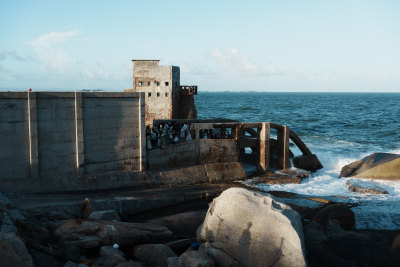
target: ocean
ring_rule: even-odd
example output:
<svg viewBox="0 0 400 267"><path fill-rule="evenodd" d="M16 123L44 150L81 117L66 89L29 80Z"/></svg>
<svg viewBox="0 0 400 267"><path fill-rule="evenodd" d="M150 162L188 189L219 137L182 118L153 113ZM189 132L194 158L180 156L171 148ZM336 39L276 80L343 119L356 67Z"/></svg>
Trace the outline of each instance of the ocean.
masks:
<svg viewBox="0 0 400 267"><path fill-rule="evenodd" d="M216 118L227 118L247 122L273 122L286 125L299 136L312 152L317 155L324 167L299 184L285 185L273 185L259 184L258 187L266 191L271 190L282 190L312 196L341 196L347 202L357 203L352 209L356 216L356 229L375 229L400 230L400 181L373 180L390 193L386 195L369 195L349 192L345 182L351 178L338 178L341 168L347 164L376 152L400 153L400 93L280 93L258 92L199 92L195 99L199 119Z"/></svg>

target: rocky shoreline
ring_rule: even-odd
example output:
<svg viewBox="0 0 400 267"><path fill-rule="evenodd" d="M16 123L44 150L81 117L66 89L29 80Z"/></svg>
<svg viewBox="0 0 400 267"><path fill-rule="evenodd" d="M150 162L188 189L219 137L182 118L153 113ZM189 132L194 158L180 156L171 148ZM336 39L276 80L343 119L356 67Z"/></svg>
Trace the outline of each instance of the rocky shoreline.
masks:
<svg viewBox="0 0 400 267"><path fill-rule="evenodd" d="M189 186L173 189L146 188L142 190L143 201L140 201L139 192L135 195L130 192L130 202L121 202L122 196L117 196L113 204L110 199L102 202L92 196L76 205L71 203L61 202L54 198L52 205L45 205L43 201L35 207L27 205L33 198L10 195L11 201L5 195L1 195L1 213L2 219L0 245L7 253L3 253L0 258L0 266L136 266L265 266L266 261L272 266L339 266L398 266L400 262L400 231L354 230L355 217L348 205L325 199L307 200L319 203L311 208L295 204L290 200L301 199L298 195L285 192L276 192L264 193L242 184L236 184ZM257 252L276 246L281 249L271 236L277 236L282 239L287 232L297 233L298 242L282 255L290 255L297 250L295 260L285 261L287 256L275 258L269 261L262 258L266 253ZM277 212L288 222L286 214L290 212L294 217L289 219L289 226L283 230L274 225L274 220L269 222L264 220L279 215L266 215L263 220L262 212ZM123 206L131 205L136 206L147 202L147 209L128 216L129 209ZM223 201L220 196L227 194L233 190L236 197ZM154 193L166 202L164 206L155 200ZM237 205L234 201L240 194L246 195ZM170 200L184 193L185 197L174 202ZM221 232L226 221L235 222ZM301 225L297 230L292 230L294 225ZM247 201L251 208L244 208ZM41 197L53 198L50 194ZM280 254L272 251L271 256ZM247 250L245 255L237 255ZM293 240L293 236L284 240ZM229 244L228 249L222 244ZM238 237L235 233L242 233ZM264 243L257 243L261 239ZM248 259L257 259L252 262Z"/></svg>

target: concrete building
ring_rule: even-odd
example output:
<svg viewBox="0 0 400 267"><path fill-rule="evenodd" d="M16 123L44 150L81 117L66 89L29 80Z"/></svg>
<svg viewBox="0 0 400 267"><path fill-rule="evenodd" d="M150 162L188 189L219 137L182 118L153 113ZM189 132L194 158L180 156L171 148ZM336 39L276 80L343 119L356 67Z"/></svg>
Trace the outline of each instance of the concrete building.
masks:
<svg viewBox="0 0 400 267"><path fill-rule="evenodd" d="M145 92L145 108L146 116L145 125L151 125L154 119L197 119L197 113L193 96L197 94L197 86L180 85L180 68L176 66L167 66L159 65L159 60L141 60L133 59L133 88L124 90L127 92Z"/></svg>

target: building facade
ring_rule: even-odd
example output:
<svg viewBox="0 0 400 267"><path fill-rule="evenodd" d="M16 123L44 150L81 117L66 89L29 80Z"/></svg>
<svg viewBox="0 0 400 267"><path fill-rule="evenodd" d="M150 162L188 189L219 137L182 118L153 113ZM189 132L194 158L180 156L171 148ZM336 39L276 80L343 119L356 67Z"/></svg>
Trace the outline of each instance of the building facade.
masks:
<svg viewBox="0 0 400 267"><path fill-rule="evenodd" d="M159 65L159 60L141 60L133 59L133 88L124 90L131 92L145 92L145 112L146 114L145 125L151 125L154 119L193 119L198 118L193 96L197 94L197 86L182 86L180 83L180 68L176 66L167 66Z"/></svg>

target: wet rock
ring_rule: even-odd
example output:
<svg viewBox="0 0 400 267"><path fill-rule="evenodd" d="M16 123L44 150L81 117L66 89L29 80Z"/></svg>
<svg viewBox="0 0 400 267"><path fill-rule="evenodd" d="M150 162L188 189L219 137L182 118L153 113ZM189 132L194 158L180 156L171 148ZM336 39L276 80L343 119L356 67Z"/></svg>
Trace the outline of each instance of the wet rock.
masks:
<svg viewBox="0 0 400 267"><path fill-rule="evenodd" d="M166 227L148 223L130 223L120 222L98 221L76 220L67 220L55 230L55 236L62 241L65 245L70 246L87 249L94 248L106 245L112 245L116 243L121 247L133 247L133 246L149 242L166 241L172 237L172 232L168 229Z"/></svg>
<svg viewBox="0 0 400 267"><path fill-rule="evenodd" d="M367 178L377 179L400 180L400 155L396 154L384 153L374 153L360 160L351 163L343 167L340 173L339 177L344 177Z"/></svg>
<svg viewBox="0 0 400 267"><path fill-rule="evenodd" d="M156 267L157 266L164 267L168 266L168 262L167 261L169 257L175 257L177 256L170 247L167 246L162 244L143 244L145 245L140 245L135 247L134 250L134 256L139 260L145 263L149 266L152 267L152 266Z"/></svg>
<svg viewBox="0 0 400 267"><path fill-rule="evenodd" d="M103 261L103 266L106 267L115 267L117 264L126 262L125 255L121 251L110 246L102 246L100 250L100 255Z"/></svg>
<svg viewBox="0 0 400 267"><path fill-rule="evenodd" d="M31 257L27 250L26 246L21 239L14 234L8 233L0 233L0 266L15 266L28 267L33 266L33 262Z"/></svg>
<svg viewBox="0 0 400 267"><path fill-rule="evenodd" d="M388 266L388 258L389 246L385 246L388 242L385 236L378 233L372 233L350 230L346 230L342 227L349 228L346 217L349 217L344 207L339 211L338 206L334 207L328 206L320 211L317 217L304 227L305 242L307 251L307 256L310 266ZM345 216L336 216L340 214Z"/></svg>
<svg viewBox="0 0 400 267"><path fill-rule="evenodd" d="M200 242L210 242L213 247L219 249L245 266L305 266L306 262L304 254L304 248L302 226L300 215L288 206L278 202L275 198L267 194L256 192L241 188L232 188L225 191L217 198L212 203L209 208L203 225L198 228L197 237Z"/></svg>
<svg viewBox="0 0 400 267"><path fill-rule="evenodd" d="M323 208L314 216L312 220L317 223L323 227L327 227L328 224L333 220L337 221L340 227L346 230L350 230L354 228L355 222L355 216L353 212L350 208L343 204L335 204L329 205Z"/></svg>
<svg viewBox="0 0 400 267"><path fill-rule="evenodd" d="M21 222L25 220L25 216L17 209L13 208L14 209L10 209L9 208L8 213L13 222Z"/></svg>
<svg viewBox="0 0 400 267"><path fill-rule="evenodd" d="M352 179L346 182L347 188L348 186L349 191L354 192L365 194L388 194L388 191L379 186L375 183Z"/></svg>
<svg viewBox="0 0 400 267"><path fill-rule="evenodd" d="M90 214L94 211L94 210L90 202L89 198L86 198L82 203L80 208L81 212L81 217L84 219L88 219Z"/></svg>
<svg viewBox="0 0 400 267"><path fill-rule="evenodd" d="M302 169L308 171L314 172L318 170L324 168L315 154L311 154L313 155L304 155L293 158L293 165L297 168Z"/></svg>
<svg viewBox="0 0 400 267"><path fill-rule="evenodd" d="M95 220L114 221L121 221L120 217L116 211L114 210L106 210L102 211L95 211L91 213L90 214L88 218L91 220Z"/></svg>
<svg viewBox="0 0 400 267"><path fill-rule="evenodd" d="M189 266L194 267L214 267L215 265L214 261L207 255L201 251L197 251L189 250L180 256L178 263L178 266L181 267Z"/></svg>
<svg viewBox="0 0 400 267"><path fill-rule="evenodd" d="M164 226L171 230L175 234L186 234L195 233L197 229L203 222L206 215L207 210L201 210L197 211L190 211L176 214L168 216L158 218L150 220L149 222Z"/></svg>

